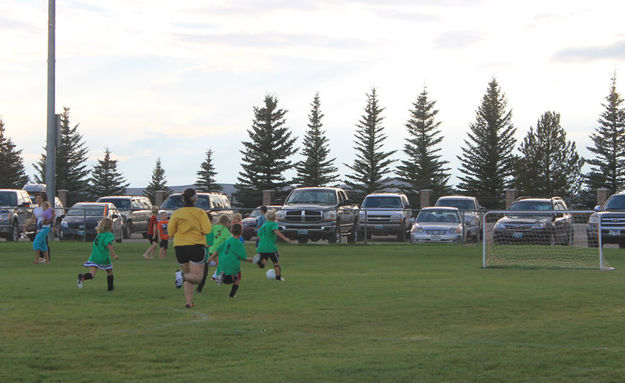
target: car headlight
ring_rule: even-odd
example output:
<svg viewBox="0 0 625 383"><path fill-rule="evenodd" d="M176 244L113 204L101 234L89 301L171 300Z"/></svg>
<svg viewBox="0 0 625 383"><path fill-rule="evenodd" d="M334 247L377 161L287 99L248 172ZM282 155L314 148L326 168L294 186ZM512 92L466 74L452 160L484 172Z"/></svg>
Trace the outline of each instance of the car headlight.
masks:
<svg viewBox="0 0 625 383"><path fill-rule="evenodd" d="M544 229L546 227L546 223L544 222L540 222L533 224L531 227L531 229Z"/></svg>
<svg viewBox="0 0 625 383"><path fill-rule="evenodd" d="M494 227L495 230L504 230L505 228L505 224L502 222L497 222Z"/></svg>
<svg viewBox="0 0 625 383"><path fill-rule="evenodd" d="M589 219L588 222L588 224L597 224L598 220L598 216L596 214L592 214Z"/></svg>
<svg viewBox="0 0 625 383"><path fill-rule="evenodd" d="M390 221L393 222L403 222L404 216L401 214L392 214L390 218Z"/></svg>
<svg viewBox="0 0 625 383"><path fill-rule="evenodd" d="M418 224L414 224L411 229L411 233L421 233L423 232L423 228Z"/></svg>
<svg viewBox="0 0 625 383"><path fill-rule="evenodd" d="M459 227L453 227L449 229L448 233L451 234L460 234L462 231L463 230Z"/></svg>
<svg viewBox="0 0 625 383"><path fill-rule="evenodd" d="M68 226L67 222L63 221L61 223L61 227L63 228L67 228Z"/></svg>
<svg viewBox="0 0 625 383"><path fill-rule="evenodd" d="M286 219L286 212L281 210L276 213L276 216L277 220L281 220L281 221Z"/></svg>
<svg viewBox="0 0 625 383"><path fill-rule="evenodd" d="M335 221L336 219L336 212L334 211L326 211L323 216L325 221Z"/></svg>
<svg viewBox="0 0 625 383"><path fill-rule="evenodd" d="M11 214L9 213L2 213L4 214L0 214L0 221L7 221L11 219Z"/></svg>

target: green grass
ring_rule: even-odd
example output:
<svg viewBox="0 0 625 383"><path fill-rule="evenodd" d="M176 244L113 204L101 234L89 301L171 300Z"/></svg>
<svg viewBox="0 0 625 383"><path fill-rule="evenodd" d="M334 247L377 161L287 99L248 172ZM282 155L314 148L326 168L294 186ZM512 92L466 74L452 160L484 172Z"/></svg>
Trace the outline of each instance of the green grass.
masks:
<svg viewBox="0 0 625 383"><path fill-rule="evenodd" d="M481 247L438 245L280 246L285 282L267 281L262 271L250 264L243 264L243 280L236 300L227 299L230 287L208 283L203 294L195 297L196 308L184 309L183 291L173 288L175 262L171 248L168 260L147 262L141 257L145 244L125 243L116 245L120 259L115 262L116 291L106 292L106 274L101 272L82 289L76 289L75 280L89 254L90 243L54 242L52 265L32 265L31 243L1 243L0 250L0 382L196 382L200 381L265 382L306 382L519 381L524 382L623 381L625 374L623 359L625 331L625 254L617 249L605 249L614 271L533 269L481 269Z"/></svg>

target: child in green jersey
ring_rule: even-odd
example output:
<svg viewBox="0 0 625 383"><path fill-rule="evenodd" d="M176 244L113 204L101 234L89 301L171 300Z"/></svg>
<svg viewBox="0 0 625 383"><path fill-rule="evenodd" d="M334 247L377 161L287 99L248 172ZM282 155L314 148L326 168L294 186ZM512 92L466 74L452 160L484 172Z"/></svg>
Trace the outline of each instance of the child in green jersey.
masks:
<svg viewBox="0 0 625 383"><path fill-rule="evenodd" d="M281 275L281 267L279 263L279 256L276 244L277 237L279 237L286 242L290 242L290 239L281 233L276 222L276 214L275 210L269 210L266 215L267 220L258 231L259 242L257 248L260 258L257 264L260 268L264 268L270 258L271 258L276 275L276 280L280 281L284 281Z"/></svg>
<svg viewBox="0 0 625 383"><path fill-rule="evenodd" d="M108 291L114 290L113 279L113 266L110 258L117 260L118 258L113 247L114 236L112 232L113 228L113 221L109 218L103 218L96 228L98 234L93 242L91 255L87 262L83 265L89 269L89 273L83 274L78 274L77 287L81 289L85 280L93 279L96 273L97 269L107 270L107 279Z"/></svg>
<svg viewBox="0 0 625 383"><path fill-rule="evenodd" d="M230 298L234 298L239 286L241 279L241 269L240 264L241 260L249 262L252 262L253 258L247 256L244 245L240 240L242 231L242 224L235 223L232 227L232 236L219 246L219 263L218 270L219 278L226 284L233 284L229 296Z"/></svg>

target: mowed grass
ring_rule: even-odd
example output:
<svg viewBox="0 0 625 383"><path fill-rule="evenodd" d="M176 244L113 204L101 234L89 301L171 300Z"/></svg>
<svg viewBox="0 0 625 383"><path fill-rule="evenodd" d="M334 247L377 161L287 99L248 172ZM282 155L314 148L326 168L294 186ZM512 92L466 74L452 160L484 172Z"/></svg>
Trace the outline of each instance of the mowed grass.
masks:
<svg viewBox="0 0 625 383"><path fill-rule="evenodd" d="M106 292L106 274L101 272L82 289L76 289L75 280L91 250L88 243L54 241L52 265L32 265L31 243L0 243L0 382L208 382L213 381L252 382L331 382L496 381L549 382L592 381L619 382L625 380L624 350L625 326L625 251L605 249L614 271L534 269L481 269L481 247L438 245L279 245L286 283L266 280L264 271L246 262L243 266L243 280L236 299L227 298L230 287L208 283L203 293L195 297L196 308L185 310L182 291L174 288L175 259L171 248L168 260L147 262L140 256L147 246L139 243L116 244L120 259L115 262L115 292Z"/></svg>

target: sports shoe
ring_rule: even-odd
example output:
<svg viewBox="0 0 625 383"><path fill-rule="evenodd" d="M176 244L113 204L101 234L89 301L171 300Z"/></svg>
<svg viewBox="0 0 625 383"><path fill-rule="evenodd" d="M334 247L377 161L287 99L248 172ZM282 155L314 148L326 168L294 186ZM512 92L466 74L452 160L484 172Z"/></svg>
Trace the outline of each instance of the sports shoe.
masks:
<svg viewBox="0 0 625 383"><path fill-rule="evenodd" d="M282 277L275 279L278 281L284 282L286 280Z"/></svg>
<svg viewBox="0 0 625 383"><path fill-rule="evenodd" d="M191 304L187 304L186 303L185 308L192 308L196 305L193 303Z"/></svg>
<svg viewBox="0 0 625 383"><path fill-rule="evenodd" d="M222 271L215 279L217 283L218 287L219 286L222 284L224 277L224 272Z"/></svg>
<svg viewBox="0 0 625 383"><path fill-rule="evenodd" d="M77 282L77 286L78 288L82 288L83 286L83 274L81 273L78 274Z"/></svg>
<svg viewBox="0 0 625 383"><path fill-rule="evenodd" d="M183 277L183 273L181 270L177 270L175 273L175 287L177 288L181 288L183 284L184 279Z"/></svg>

